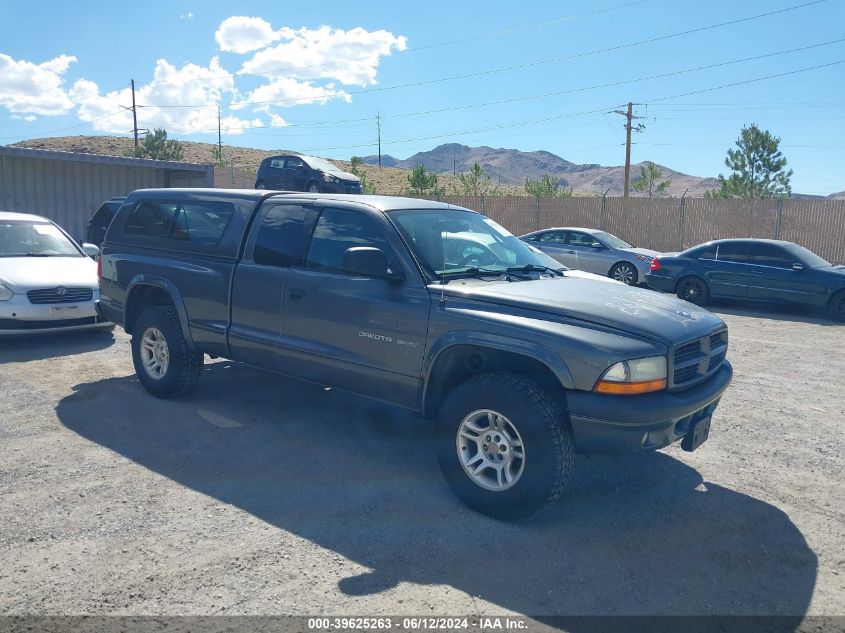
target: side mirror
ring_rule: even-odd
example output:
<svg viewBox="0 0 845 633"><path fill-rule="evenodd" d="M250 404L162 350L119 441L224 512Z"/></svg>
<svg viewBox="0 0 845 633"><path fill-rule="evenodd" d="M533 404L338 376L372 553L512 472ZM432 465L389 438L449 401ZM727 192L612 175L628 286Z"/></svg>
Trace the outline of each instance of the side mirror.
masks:
<svg viewBox="0 0 845 633"><path fill-rule="evenodd" d="M88 256L92 258L96 258L100 253L100 249L96 245L88 243L83 243L81 246L84 253Z"/></svg>
<svg viewBox="0 0 845 633"><path fill-rule="evenodd" d="M346 250L343 257L342 266L345 272L352 274L375 278L387 279L393 281L401 281L403 277L390 271L386 255L381 249L373 247L353 247Z"/></svg>
<svg viewBox="0 0 845 633"><path fill-rule="evenodd" d="M805 268L803 264L799 263L793 263L792 268L795 272L802 272Z"/></svg>
<svg viewBox="0 0 845 633"><path fill-rule="evenodd" d="M595 249L599 250L600 249L604 249L605 247L604 245L599 242L593 242L590 246Z"/></svg>

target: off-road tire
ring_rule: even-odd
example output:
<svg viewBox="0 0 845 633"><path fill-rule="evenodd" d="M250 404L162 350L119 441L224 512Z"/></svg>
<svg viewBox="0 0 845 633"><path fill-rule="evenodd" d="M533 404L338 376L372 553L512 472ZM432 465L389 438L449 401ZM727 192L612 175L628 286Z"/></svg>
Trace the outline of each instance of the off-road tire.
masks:
<svg viewBox="0 0 845 633"><path fill-rule="evenodd" d="M148 392L159 398L174 398L186 395L195 388L203 369L204 354L191 350L184 336L175 307L165 305L159 305L147 309L139 316L134 326L131 344L133 363L139 380ZM140 347L144 332L152 326L161 332L168 346L169 360L167 370L159 380L151 377L143 367Z"/></svg>
<svg viewBox="0 0 845 633"><path fill-rule="evenodd" d="M436 425L436 435L438 459L445 479L458 497L474 510L498 519L511 520L524 518L536 513L559 498L571 479L574 469L574 443L567 415L559 400L553 397L534 380L516 374L504 373L490 373L473 377L456 387L446 398L440 410ZM465 471L458 456L457 433L463 421L471 412L485 409L498 412L506 417L516 428L521 436L524 453L524 463L522 473L513 486L505 490L495 491L487 490L475 482Z"/></svg>

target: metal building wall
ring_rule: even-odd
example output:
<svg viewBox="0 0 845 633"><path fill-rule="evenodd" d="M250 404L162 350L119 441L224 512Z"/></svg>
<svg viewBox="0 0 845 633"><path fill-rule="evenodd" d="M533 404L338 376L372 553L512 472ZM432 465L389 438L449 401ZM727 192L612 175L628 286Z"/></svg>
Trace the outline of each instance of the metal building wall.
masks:
<svg viewBox="0 0 845 633"><path fill-rule="evenodd" d="M84 237L86 224L98 207L110 197L126 195L135 189L161 187L196 187L213 186L208 175L211 170L191 165L193 169L177 170L156 166L154 161L127 161L127 159L115 158L116 164L109 164L109 156L100 161L84 160L78 161L67 158L58 159L49 157L11 155L0 151L0 210L32 213L49 218L57 223L79 241Z"/></svg>

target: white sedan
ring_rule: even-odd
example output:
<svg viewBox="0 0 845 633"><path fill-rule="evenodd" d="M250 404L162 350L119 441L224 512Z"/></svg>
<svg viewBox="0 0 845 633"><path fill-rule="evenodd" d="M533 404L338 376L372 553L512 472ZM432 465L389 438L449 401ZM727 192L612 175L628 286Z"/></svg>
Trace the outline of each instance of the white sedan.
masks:
<svg viewBox="0 0 845 633"><path fill-rule="evenodd" d="M0 211L0 336L95 329L112 330L113 324L100 318L94 305L99 299L97 264L91 257L99 253L96 246L85 244L81 247L59 227L49 220L35 215Z"/></svg>

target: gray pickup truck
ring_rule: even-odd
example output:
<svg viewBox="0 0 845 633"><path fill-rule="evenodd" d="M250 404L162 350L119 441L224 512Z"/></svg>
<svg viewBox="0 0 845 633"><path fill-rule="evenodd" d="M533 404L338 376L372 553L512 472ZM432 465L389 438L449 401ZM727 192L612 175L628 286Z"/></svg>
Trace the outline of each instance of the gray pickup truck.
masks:
<svg viewBox="0 0 845 633"><path fill-rule="evenodd" d="M733 374L726 356L728 334L724 322L709 312L683 301L585 273L570 271L480 213L446 204L405 198L260 191L150 189L132 192L124 201L107 232L100 261L101 315L131 333L133 362L141 384L161 399L185 395L197 385L205 356L226 358L392 403L434 421L439 462L450 486L472 509L501 518L525 517L557 498L574 472L574 452L620 454L662 448L680 439L683 449L694 450L707 438L712 415Z"/></svg>

